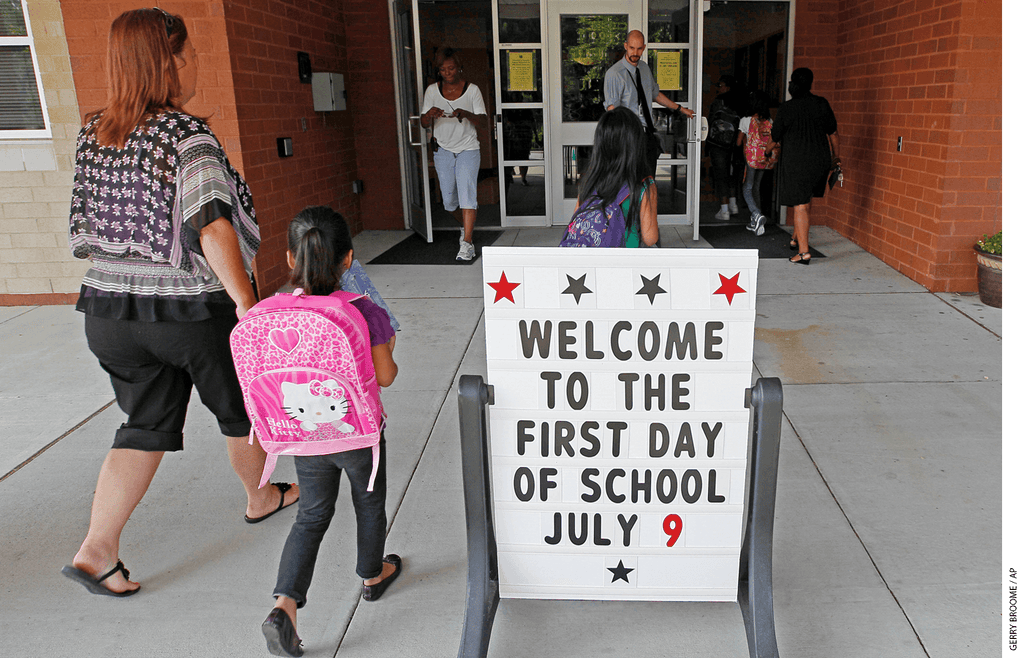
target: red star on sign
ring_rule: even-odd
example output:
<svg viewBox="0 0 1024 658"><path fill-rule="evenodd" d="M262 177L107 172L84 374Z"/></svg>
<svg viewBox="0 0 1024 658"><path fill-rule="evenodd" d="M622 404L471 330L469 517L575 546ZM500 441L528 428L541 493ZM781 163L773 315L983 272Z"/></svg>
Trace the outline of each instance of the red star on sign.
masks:
<svg viewBox="0 0 1024 658"><path fill-rule="evenodd" d="M515 303L512 293L512 291L522 284L514 283L508 281L506 275L503 271L498 282L488 282L488 285L495 290L495 295L494 304L506 297L510 302Z"/></svg>
<svg viewBox="0 0 1024 658"><path fill-rule="evenodd" d="M743 293L747 292L738 285L739 272L730 278L726 278L722 273L718 275L722 285L712 294L721 294L725 295L730 306L735 295L739 293Z"/></svg>

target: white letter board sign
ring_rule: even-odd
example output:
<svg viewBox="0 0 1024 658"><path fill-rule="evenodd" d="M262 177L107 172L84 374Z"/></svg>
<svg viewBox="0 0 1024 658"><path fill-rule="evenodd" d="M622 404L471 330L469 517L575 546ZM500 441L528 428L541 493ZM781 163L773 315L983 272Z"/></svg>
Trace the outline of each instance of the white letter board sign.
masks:
<svg viewBox="0 0 1024 658"><path fill-rule="evenodd" d="M751 383L758 253L754 250L485 248L482 260L488 383L494 387L494 402L489 408L491 476L501 595L506 598L634 600L736 601L750 417L743 395Z"/></svg>

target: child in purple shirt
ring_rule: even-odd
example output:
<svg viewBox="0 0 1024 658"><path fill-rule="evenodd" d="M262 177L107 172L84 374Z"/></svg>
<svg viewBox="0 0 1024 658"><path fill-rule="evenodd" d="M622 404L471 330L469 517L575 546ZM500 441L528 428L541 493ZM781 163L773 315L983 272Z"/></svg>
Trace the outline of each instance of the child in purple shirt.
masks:
<svg viewBox="0 0 1024 658"><path fill-rule="evenodd" d="M269 652L281 656L301 656L303 651L297 632L297 609L305 604L320 544L333 516L343 470L349 480L357 523L357 573L363 580L362 597L369 602L378 599L401 572L402 562L397 554L384 555L385 532L386 454L383 428L379 446L379 461L373 487L368 487L373 470L372 449L366 448L331 454L295 456L294 461L301 491L296 518L283 550L275 589L276 605L262 626ZM341 276L353 263L352 237L342 216L328 207L309 207L300 212L289 225L287 262L292 269L292 283L309 295L328 295L337 289ZM365 319L368 326L373 364L378 385L390 386L399 370L392 357L396 336L386 312L366 297L352 302Z"/></svg>

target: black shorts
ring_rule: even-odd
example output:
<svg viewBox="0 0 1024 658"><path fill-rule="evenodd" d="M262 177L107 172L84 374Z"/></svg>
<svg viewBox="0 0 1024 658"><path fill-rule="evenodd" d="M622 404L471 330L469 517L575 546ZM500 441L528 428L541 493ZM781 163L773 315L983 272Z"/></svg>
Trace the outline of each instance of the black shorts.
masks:
<svg viewBox="0 0 1024 658"><path fill-rule="evenodd" d="M249 435L251 425L246 413L229 346L229 333L238 320L231 318L215 318L194 322L149 322L109 319L85 316L85 329L88 346L110 377L118 404L129 418L117 431L113 447L149 451L175 451L183 449L183 427L193 384L205 406L214 412L223 435L236 437Z"/></svg>

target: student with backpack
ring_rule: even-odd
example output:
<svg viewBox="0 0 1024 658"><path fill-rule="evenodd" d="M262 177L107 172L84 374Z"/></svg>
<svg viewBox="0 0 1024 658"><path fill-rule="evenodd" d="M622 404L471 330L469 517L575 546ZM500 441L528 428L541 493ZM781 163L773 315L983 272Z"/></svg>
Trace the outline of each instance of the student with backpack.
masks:
<svg viewBox="0 0 1024 658"><path fill-rule="evenodd" d="M720 221L731 221L731 216L739 213L736 196L739 180L742 173L742 162L739 157L736 142L739 120L743 113L745 103L742 92L735 77L728 75L723 75L715 86L719 93L710 106L708 118L708 134L705 141L711 164L715 195L721 203L720 209L713 218Z"/></svg>
<svg viewBox="0 0 1024 658"><path fill-rule="evenodd" d="M629 247L654 246L659 238L657 219L657 188L648 172L644 146L646 138L643 127L635 113L620 105L602 115L596 127L591 159L580 182L577 206L560 243L563 247Z"/></svg>
<svg viewBox="0 0 1024 658"><path fill-rule="evenodd" d="M764 235L766 218L760 209L760 186L764 171L774 168L777 156L777 145L771 138L772 121L770 117L769 96L763 91L757 90L751 93L751 115L740 120L737 145L743 148L746 165L743 194L751 215L750 222L746 228L759 236Z"/></svg>
<svg viewBox="0 0 1024 658"><path fill-rule="evenodd" d="M277 454L294 454L295 469L303 492L295 521L283 549L274 594L277 603L261 626L270 652L280 656L302 656L296 621L297 609L304 606L320 545L335 510L343 470L348 476L357 523L357 573L363 580L362 598L376 601L401 572L402 562L398 555L384 555L386 468L383 409L379 397L379 386L390 386L398 371L392 355L395 338L387 313L364 296L338 291L339 281L353 261L352 237L342 216L328 207L309 207L300 212L289 225L287 259L295 292L276 295L254 306L232 334L232 348L254 430L269 453L263 481L268 481Z"/></svg>

